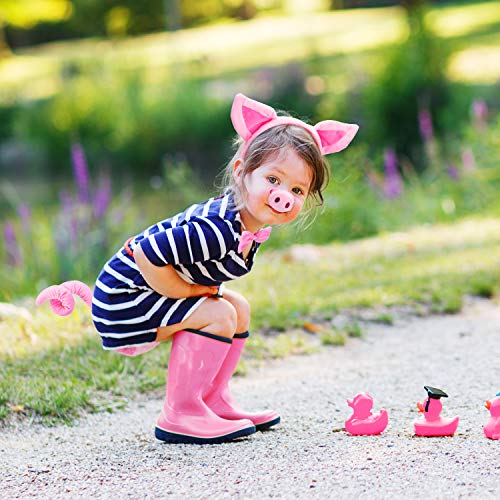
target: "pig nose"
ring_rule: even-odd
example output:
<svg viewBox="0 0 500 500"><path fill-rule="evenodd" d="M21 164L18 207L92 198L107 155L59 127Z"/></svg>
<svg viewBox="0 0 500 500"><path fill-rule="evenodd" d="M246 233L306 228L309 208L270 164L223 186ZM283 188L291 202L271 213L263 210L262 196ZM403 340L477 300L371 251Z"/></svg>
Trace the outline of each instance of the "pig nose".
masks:
<svg viewBox="0 0 500 500"><path fill-rule="evenodd" d="M286 213L290 211L293 207L294 202L294 198L291 194L286 191L274 189L270 191L268 199L268 204L275 210L282 213Z"/></svg>

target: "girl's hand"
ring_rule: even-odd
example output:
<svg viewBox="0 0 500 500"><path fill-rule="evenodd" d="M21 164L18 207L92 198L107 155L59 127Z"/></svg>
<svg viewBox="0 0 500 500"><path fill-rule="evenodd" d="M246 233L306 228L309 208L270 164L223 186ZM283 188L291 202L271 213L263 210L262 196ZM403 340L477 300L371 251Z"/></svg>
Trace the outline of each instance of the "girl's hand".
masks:
<svg viewBox="0 0 500 500"><path fill-rule="evenodd" d="M218 287L216 286L207 286L195 284L193 284L190 289L191 295L189 295L193 297L200 296L212 296L217 295L218 291Z"/></svg>

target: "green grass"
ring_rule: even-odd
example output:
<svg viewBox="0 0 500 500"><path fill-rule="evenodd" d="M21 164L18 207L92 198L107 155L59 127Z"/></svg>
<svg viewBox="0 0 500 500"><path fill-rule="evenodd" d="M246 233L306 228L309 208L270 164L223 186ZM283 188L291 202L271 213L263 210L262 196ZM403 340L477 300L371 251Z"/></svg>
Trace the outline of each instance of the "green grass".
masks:
<svg viewBox="0 0 500 500"><path fill-rule="evenodd" d="M349 337L359 337L363 330L356 322L337 330L327 321L341 311L350 312L363 308L385 307L379 319L387 323L394 318L388 307L403 304L413 306L416 313L459 311L465 294L492 297L500 290L500 219L475 218L448 225L418 228L402 233L394 233L344 244L336 244L320 247L321 259L314 263L289 262L286 251L270 251L260 254L253 273L231 286L248 296L253 308L252 335L249 340L245 359L238 369L243 374L249 364L263 358L286 356L291 353L304 353L316 349L319 343L341 345ZM91 324L90 312L81 303L70 318L55 317L46 304L36 310L31 299L22 303L33 313L33 320L3 320L0 324L0 420L15 414L22 417L40 418L44 423L69 422L83 411L109 411L126 405L128 400L139 392L163 391L169 346L163 345L144 356L130 358L103 351ZM315 321L324 326L314 333L304 327L306 321Z"/></svg>
<svg viewBox="0 0 500 500"><path fill-rule="evenodd" d="M321 344L326 345L343 346L346 342L346 338L344 334L336 329L332 329L321 334Z"/></svg>
<svg viewBox="0 0 500 500"><path fill-rule="evenodd" d="M460 301L464 294L491 295L497 290L500 282L500 223L498 219L469 219L456 224L417 228L405 233L394 233L342 245L337 244L321 247L321 259L315 263L290 262L283 258L283 253L265 254L265 263L258 265L251 275L234 284L234 288L251 297L254 310L254 322L258 328L275 328L283 324L298 325L304 317L327 315L346 308L356 307L391 306L401 304L425 304L438 312L452 312L460 309Z"/></svg>
<svg viewBox="0 0 500 500"><path fill-rule="evenodd" d="M381 313L375 318L375 322L381 323L387 325L393 325L394 323L394 318L391 314L385 313Z"/></svg>
<svg viewBox="0 0 500 500"><path fill-rule="evenodd" d="M363 332L361 326L357 323L349 323L344 327L344 331L347 336L353 338L359 338L363 336Z"/></svg>

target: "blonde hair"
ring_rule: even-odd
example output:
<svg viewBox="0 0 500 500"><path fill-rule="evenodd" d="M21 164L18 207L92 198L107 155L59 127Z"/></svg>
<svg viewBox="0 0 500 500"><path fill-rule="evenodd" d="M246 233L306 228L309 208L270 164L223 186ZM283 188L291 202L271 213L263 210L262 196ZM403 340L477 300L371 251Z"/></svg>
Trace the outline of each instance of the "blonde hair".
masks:
<svg viewBox="0 0 500 500"><path fill-rule="evenodd" d="M235 154L223 171L223 186L224 192L232 194L237 209L241 207L245 199L245 194L234 178L234 164L237 159L241 159L243 163L242 181L248 175L266 162L277 158L289 149L293 151L312 168L312 179L307 198L312 197L316 202L317 207L323 205L324 201L322 194L330 179L329 165L311 134L301 127L290 125L278 125L265 131L254 139L246 151L245 158L240 157L245 143L240 137L235 138L234 145L238 148Z"/></svg>

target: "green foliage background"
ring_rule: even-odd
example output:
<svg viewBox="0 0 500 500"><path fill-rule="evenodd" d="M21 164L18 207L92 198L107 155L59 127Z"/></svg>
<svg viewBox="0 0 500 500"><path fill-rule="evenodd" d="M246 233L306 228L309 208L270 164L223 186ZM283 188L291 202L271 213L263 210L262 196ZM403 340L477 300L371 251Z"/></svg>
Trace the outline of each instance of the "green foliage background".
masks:
<svg viewBox="0 0 500 500"><path fill-rule="evenodd" d="M190 53L200 40L209 40L210 29L196 29L182 33L184 48L173 57L163 47L178 47L178 39L161 38L152 46L148 38L132 40L133 53L127 44L100 47L83 41L55 49L55 57L49 49L5 60L5 68L28 69L39 64L40 81L33 81L33 87L48 88L47 94L27 97L31 86L23 83L0 96L0 171L4 180L0 186L0 204L4 224L13 227L20 260L12 269L13 254L4 237L0 245L2 286L0 300L10 300L72 277L92 283L99 268L127 237L193 203L217 192L213 180L232 154L231 139L235 136L228 116L233 96L240 91L312 122L332 118L361 124L360 132L347 152L331 156L332 182L325 194L326 204L298 224L276 230L268 246L286 248L295 242L323 244L336 240L345 241L420 224L452 221L471 214L498 215L499 150L498 87L494 84L460 82L449 79L446 69L455 49L469 43L494 43L498 18L491 2L465 6L431 11L439 22L465 22L465 35L439 37L425 10L410 11L408 18L402 9L328 14L329 22L337 21L332 40L329 34L308 38L308 56L276 65L276 57L288 54L289 46L302 47L306 43L290 35L288 47L271 47L265 51L247 37L261 21L239 27L237 32L221 25L214 33L224 33L237 52L229 45L210 57ZM70 148L77 142L84 148L94 191L86 203L74 203L70 211L59 203L62 191L73 191ZM401 30L400 43L374 43L369 32L368 47L345 54L338 50L321 51L326 42L339 46L345 29L361 38L374 19ZM404 191L394 199L387 198L384 158L387 147L396 149ZM112 178L113 201L103 218L93 217L96 195L103 175ZM424 140L420 131L418 114L424 109L431 113L435 136ZM474 100L483 100L490 109L480 124L470 111ZM19 215L23 203L31 208L31 222L28 228ZM465 154L473 157L473 167L464 165ZM314 17L316 27L322 24L322 14ZM254 64L254 56L270 64ZM283 18L276 26L288 26Z"/></svg>

